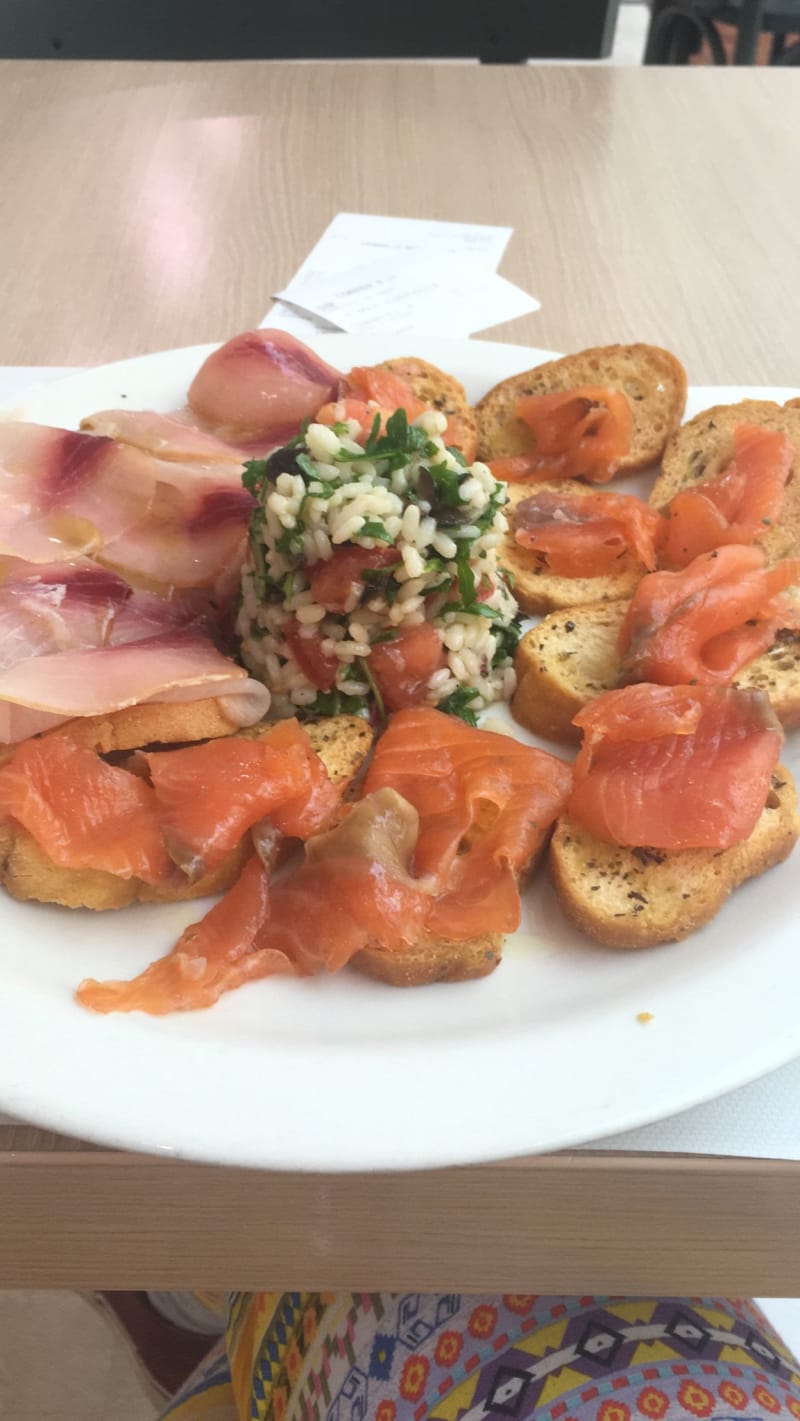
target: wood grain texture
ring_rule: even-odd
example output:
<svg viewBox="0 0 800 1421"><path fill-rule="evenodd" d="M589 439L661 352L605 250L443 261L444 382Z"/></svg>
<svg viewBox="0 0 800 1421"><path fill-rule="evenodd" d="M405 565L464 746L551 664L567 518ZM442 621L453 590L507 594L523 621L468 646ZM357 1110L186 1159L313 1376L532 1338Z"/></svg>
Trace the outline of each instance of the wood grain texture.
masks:
<svg viewBox="0 0 800 1421"><path fill-rule="evenodd" d="M0 361L7 363L86 363L224 336L257 321L333 215L340 209L507 223L516 230L501 270L544 300L541 312L494 330L494 336L565 349L635 338L675 347L695 382L797 383L800 378L800 324L787 293L795 267L800 208L800 91L790 71L419 65L32 63L0 63L0 180L4 196L0 251Z"/></svg>
<svg viewBox="0 0 800 1421"><path fill-rule="evenodd" d="M0 1173L0 1276L8 1287L406 1290L511 1292L731 1295L792 1295L800 1275L800 1234L788 1225L797 1216L797 1168L783 1163L633 1156L551 1156L529 1162L406 1175L317 1176L226 1170L107 1153L38 1157L7 1161Z"/></svg>
<svg viewBox="0 0 800 1421"><path fill-rule="evenodd" d="M131 64L0 62L0 310L0 363L84 364L226 336L256 322L339 209L509 224L516 229L501 271L542 298L541 312L492 331L493 337L564 349L635 339L668 345L682 357L694 382L800 383L800 327L791 297L800 214L800 90L787 72L389 65ZM561 1155L433 1175L319 1178L223 1170L100 1152L28 1126L0 1124L0 1274L4 1286L140 1287L207 1286L438 1288L792 1293L800 1273L796 1202L800 1166L751 1161Z"/></svg>

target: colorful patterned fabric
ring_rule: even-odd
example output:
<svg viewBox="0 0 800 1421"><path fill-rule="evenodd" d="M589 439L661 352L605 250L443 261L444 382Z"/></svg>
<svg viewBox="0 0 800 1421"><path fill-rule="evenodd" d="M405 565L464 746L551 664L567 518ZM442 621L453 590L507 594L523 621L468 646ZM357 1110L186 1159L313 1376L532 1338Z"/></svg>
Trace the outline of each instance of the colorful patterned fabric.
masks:
<svg viewBox="0 0 800 1421"><path fill-rule="evenodd" d="M235 1294L231 1300L226 1352L217 1352L203 1374L196 1374L165 1414L163 1421L342 1421L551 1421L791 1421L800 1421L800 1369L755 1305L746 1300L678 1299L559 1298L530 1295L483 1296L450 1294L289 1294Z"/></svg>

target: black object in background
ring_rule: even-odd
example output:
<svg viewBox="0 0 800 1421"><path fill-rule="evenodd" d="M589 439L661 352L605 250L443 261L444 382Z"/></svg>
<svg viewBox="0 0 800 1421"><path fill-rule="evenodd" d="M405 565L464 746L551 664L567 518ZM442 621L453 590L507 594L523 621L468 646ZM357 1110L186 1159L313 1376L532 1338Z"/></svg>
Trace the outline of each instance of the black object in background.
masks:
<svg viewBox="0 0 800 1421"><path fill-rule="evenodd" d="M714 64L725 65L728 59L718 25L733 26L737 32L732 60L735 65L751 65L755 63L760 35L764 32L771 34L769 64L782 66L800 64L800 43L786 44L787 36L800 34L800 0L653 0L650 25L644 59L645 64L687 64L705 41Z"/></svg>
<svg viewBox="0 0 800 1421"><path fill-rule="evenodd" d="M610 54L619 0L404 0L396 6L389 0L0 0L0 58L136 59L171 60L423 58L477 58L486 63L518 63L530 58L600 58Z"/></svg>

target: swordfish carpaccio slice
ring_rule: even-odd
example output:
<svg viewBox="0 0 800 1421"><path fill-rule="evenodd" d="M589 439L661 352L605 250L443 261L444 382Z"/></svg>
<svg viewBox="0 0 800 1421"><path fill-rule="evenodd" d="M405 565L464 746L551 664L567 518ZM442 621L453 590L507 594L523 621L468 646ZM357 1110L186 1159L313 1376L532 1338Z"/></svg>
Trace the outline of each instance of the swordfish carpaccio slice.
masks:
<svg viewBox="0 0 800 1421"><path fill-rule="evenodd" d="M76 717L101 715L144 702L190 701L213 697L221 701L233 724L250 724L263 717L269 705L269 692L215 648L189 602L167 600L130 587L120 576L85 559L70 563L31 565L17 559L0 559L0 742L12 743Z"/></svg>
<svg viewBox="0 0 800 1421"><path fill-rule="evenodd" d="M259 329L235 336L212 353L200 368L189 389L188 403L199 422L221 439L236 444L266 442L279 445L298 433L303 419L314 417L323 405L338 398L343 383L341 375L306 346L283 330Z"/></svg>
<svg viewBox="0 0 800 1421"><path fill-rule="evenodd" d="M90 555L128 576L162 588L211 589L232 570L237 574L254 501L241 484L243 457L227 452L217 459L196 450L184 460L161 459L139 447L110 437L10 421L0 425L0 556L16 556L37 564Z"/></svg>

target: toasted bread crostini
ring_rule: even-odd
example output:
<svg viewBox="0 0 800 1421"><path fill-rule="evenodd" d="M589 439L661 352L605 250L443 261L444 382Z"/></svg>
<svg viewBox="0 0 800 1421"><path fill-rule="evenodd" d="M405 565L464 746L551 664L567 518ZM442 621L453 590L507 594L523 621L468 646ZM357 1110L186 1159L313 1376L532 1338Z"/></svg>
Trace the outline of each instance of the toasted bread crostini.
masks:
<svg viewBox="0 0 800 1421"><path fill-rule="evenodd" d="M798 454L786 483L780 517L759 541L770 565L800 550L800 401L791 401L783 406L771 401L745 400L735 404L715 406L697 415L681 427L670 439L664 452L661 474L656 480L650 495L650 503L663 513L675 495L683 490L702 488L702 484L720 474L732 460L734 453L734 429L744 424L761 426L766 429L786 434L797 447Z"/></svg>
<svg viewBox="0 0 800 1421"><path fill-rule="evenodd" d="M136 901L161 903L190 900L224 892L234 884L252 850L250 835L246 835L216 869L193 882L188 880L149 885L135 878L125 879L102 870L65 868L55 864L27 831L12 820L0 821L0 883L12 896L22 900L54 903L67 907L103 911L125 907ZM366 759L372 744L372 732L364 720L354 716L339 716L305 725L313 747L322 760L332 781L346 793ZM271 727L264 723L241 733L251 739L266 733Z"/></svg>
<svg viewBox="0 0 800 1421"><path fill-rule="evenodd" d="M795 785L787 769L777 766L767 802L754 831L744 842L726 850L692 849L669 851L644 848L623 848L603 842L567 818L559 822L550 845L549 869L561 907L580 929L596 941L610 948L637 949L682 939L715 917L735 888L788 858L800 833Z"/></svg>
<svg viewBox="0 0 800 1421"><path fill-rule="evenodd" d="M593 348L549 362L501 381L483 397L476 407L479 437L478 458L488 460L534 453L534 438L528 426L514 413L517 403L522 397L568 391L581 386L601 386L624 393L628 399L634 421L630 451L619 460L619 474L631 473L651 466L661 457L665 444L680 424L685 404L687 388L686 372L677 358L664 349L642 343Z"/></svg>

